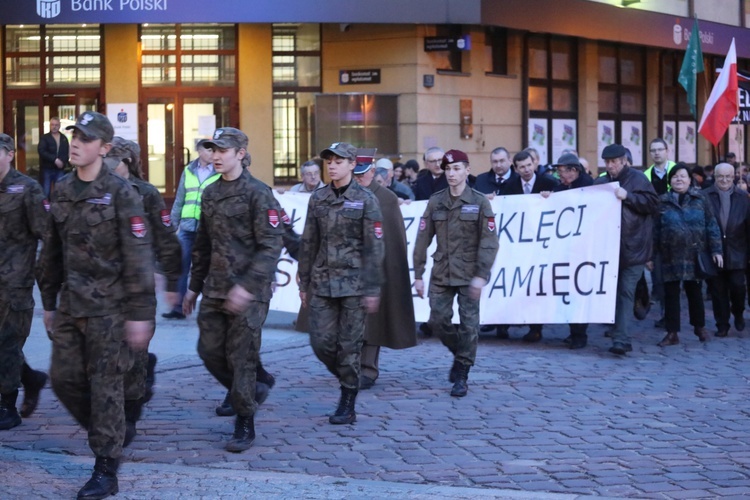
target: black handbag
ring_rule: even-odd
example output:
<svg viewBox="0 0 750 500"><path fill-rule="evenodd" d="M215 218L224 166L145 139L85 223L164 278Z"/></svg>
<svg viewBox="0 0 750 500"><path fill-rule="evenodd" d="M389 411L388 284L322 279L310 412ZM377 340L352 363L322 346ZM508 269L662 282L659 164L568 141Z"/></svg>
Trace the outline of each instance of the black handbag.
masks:
<svg viewBox="0 0 750 500"><path fill-rule="evenodd" d="M633 311L635 318L642 321L649 313L651 306L650 296L648 286L645 277L643 273L636 286L635 293L635 297Z"/></svg>
<svg viewBox="0 0 750 500"><path fill-rule="evenodd" d="M712 256L708 250L702 250L697 253L696 275L701 279L706 279L718 276L718 268Z"/></svg>

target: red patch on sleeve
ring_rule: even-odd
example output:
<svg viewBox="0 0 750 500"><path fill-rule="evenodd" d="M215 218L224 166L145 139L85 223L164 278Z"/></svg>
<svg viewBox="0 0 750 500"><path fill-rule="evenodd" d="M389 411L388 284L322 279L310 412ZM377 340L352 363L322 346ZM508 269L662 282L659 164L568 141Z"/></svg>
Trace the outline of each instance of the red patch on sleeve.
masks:
<svg viewBox="0 0 750 500"><path fill-rule="evenodd" d="M374 223L374 232L375 236L377 239L381 239L383 235L382 224L381 222L377 221L375 222Z"/></svg>
<svg viewBox="0 0 750 500"><path fill-rule="evenodd" d="M493 217L489 217L488 220L488 229L492 232L496 231L495 230L495 218Z"/></svg>
<svg viewBox="0 0 750 500"><path fill-rule="evenodd" d="M49 212L50 210L50 202L46 199L44 199L42 203L44 208L46 212Z"/></svg>
<svg viewBox="0 0 750 500"><path fill-rule="evenodd" d="M285 225L291 225L291 220L283 208L281 210L281 216L282 220Z"/></svg>
<svg viewBox="0 0 750 500"><path fill-rule="evenodd" d="M160 215L162 223L165 227L170 227L171 225L171 216L170 211L169 211L165 209L160 211Z"/></svg>
<svg viewBox="0 0 750 500"><path fill-rule="evenodd" d="M268 216L268 220L270 225L275 228L279 226L279 215L277 210L273 209L269 209L267 212Z"/></svg>
<svg viewBox="0 0 750 500"><path fill-rule="evenodd" d="M426 220L423 218L420 219L419 230L422 231L426 229Z"/></svg>
<svg viewBox="0 0 750 500"><path fill-rule="evenodd" d="M147 232L146 226L142 217L138 216L130 217L131 232L134 236L138 238L144 238Z"/></svg>

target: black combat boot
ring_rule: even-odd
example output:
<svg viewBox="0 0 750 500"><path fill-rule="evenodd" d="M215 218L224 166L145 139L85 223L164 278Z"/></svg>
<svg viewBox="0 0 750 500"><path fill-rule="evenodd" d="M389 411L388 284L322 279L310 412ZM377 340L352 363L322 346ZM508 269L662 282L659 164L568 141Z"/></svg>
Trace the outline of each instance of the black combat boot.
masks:
<svg viewBox="0 0 750 500"><path fill-rule="evenodd" d="M137 434L136 424L140 419L141 415L142 405L140 400L126 400L124 405L125 409L125 422L126 426L123 447L127 447L132 441Z"/></svg>
<svg viewBox="0 0 750 500"><path fill-rule="evenodd" d="M449 382L454 383L456 382L457 378L457 373L458 367L460 363L454 359L452 366L449 372Z"/></svg>
<svg viewBox="0 0 750 500"><path fill-rule="evenodd" d="M17 410L16 405L18 394L18 390L0 395L0 430L9 430L21 424L22 420Z"/></svg>
<svg viewBox="0 0 750 500"><path fill-rule="evenodd" d="M77 499L82 500L96 500L105 498L118 493L119 489L117 477L118 459L103 457L97 457L96 460L93 473L91 478L78 493Z"/></svg>
<svg viewBox="0 0 750 500"><path fill-rule="evenodd" d="M148 353L147 372L145 382L145 394L143 400L143 404L148 403L152 399L153 395L153 388L155 384L155 367L157 363L157 359L156 355L152 353Z"/></svg>
<svg viewBox="0 0 750 500"><path fill-rule="evenodd" d="M227 391L226 395L221 405L217 406L215 410L217 416L233 416L236 414L234 409L231 403L231 392Z"/></svg>
<svg viewBox="0 0 750 500"><path fill-rule="evenodd" d="M341 394L339 403L334 415L329 417L329 422L334 425L351 424L356 422L355 403L358 390L341 387Z"/></svg>
<svg viewBox="0 0 750 500"><path fill-rule="evenodd" d="M241 452L250 448L255 438L254 421L254 416L249 416L245 417L241 416L237 416L235 422L235 430L231 440L226 444L225 449L230 452Z"/></svg>
<svg viewBox="0 0 750 500"><path fill-rule="evenodd" d="M21 380L24 390L24 396L20 412L21 417L26 418L32 415L38 404L40 391L45 385L48 379L48 375L44 372L31 369L27 363L23 363Z"/></svg>
<svg viewBox="0 0 750 500"><path fill-rule="evenodd" d="M263 384L268 385L269 389L274 387L275 383L275 377L271 374L265 370L260 361L257 366L256 373L256 381Z"/></svg>
<svg viewBox="0 0 750 500"><path fill-rule="evenodd" d="M470 366L461 363L457 363L456 374L456 379L452 389L450 395L454 397L463 397L467 395L468 389L468 385L467 383Z"/></svg>

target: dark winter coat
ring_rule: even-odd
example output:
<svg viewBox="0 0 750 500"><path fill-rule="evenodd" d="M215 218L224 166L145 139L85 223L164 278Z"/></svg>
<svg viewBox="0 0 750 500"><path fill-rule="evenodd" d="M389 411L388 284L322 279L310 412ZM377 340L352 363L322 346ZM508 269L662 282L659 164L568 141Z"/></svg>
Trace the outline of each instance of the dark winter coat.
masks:
<svg viewBox="0 0 750 500"><path fill-rule="evenodd" d="M750 200L746 192L734 187L730 199L730 210L726 230L722 230L719 221L721 206L719 191L717 186L713 185L702 192L718 223L722 238L723 249L724 269L731 270L742 270L746 268L748 257L748 244L750 240Z"/></svg>
<svg viewBox="0 0 750 500"><path fill-rule="evenodd" d="M710 251L711 255L721 255L722 251L719 227L703 196L697 191L691 189L686 194L682 204L678 203L677 193L669 192L660 197L659 213L656 218L654 228L655 251L661 259L664 282L699 279L696 274L696 262L699 251L705 249Z"/></svg>

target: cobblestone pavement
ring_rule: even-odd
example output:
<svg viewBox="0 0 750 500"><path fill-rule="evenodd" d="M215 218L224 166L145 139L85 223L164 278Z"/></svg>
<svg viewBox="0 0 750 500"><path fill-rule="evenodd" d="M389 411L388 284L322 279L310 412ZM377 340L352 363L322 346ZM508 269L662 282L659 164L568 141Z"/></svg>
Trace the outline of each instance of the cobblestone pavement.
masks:
<svg viewBox="0 0 750 500"><path fill-rule="evenodd" d="M326 419L338 402L338 385L312 354L306 335L291 331L292 315L273 313L264 335L263 362L278 382L256 417L256 442L244 454L229 454L222 448L233 430L233 419L217 417L213 410L224 394L194 353L198 331L193 320L168 323L160 319L153 348L158 355L156 395L146 408L135 440L125 453L121 475L121 498L240 497L258 493L264 497L331 498L571 498L582 496L645 498L750 497L750 449L748 371L749 335L730 330L730 337L702 343L685 327L679 345L662 349L655 345L664 334L652 327L656 317L653 311L646 320L634 323L634 352L621 358L610 355L602 324L589 328L589 348L571 351L563 347L567 326L545 327L543 341L528 345L519 340L526 328L511 328L511 340L481 338L476 365L470 373L468 397L450 398L447 377L451 361L445 348L435 339L422 339L418 347L402 351L382 350L380 376L374 388L359 393L356 425L332 427ZM45 390L37 413L15 429L0 433L0 497L72 497L89 475L93 461L83 433L49 390ZM44 344L38 313L28 357L39 366ZM713 317L707 301L707 319Z"/></svg>

